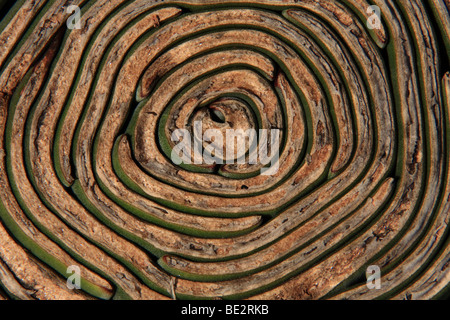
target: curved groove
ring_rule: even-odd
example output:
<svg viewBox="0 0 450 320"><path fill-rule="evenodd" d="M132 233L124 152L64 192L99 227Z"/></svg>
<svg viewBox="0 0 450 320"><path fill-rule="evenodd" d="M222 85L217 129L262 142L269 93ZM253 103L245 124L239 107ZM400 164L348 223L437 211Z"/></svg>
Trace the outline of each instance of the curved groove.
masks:
<svg viewBox="0 0 450 320"><path fill-rule="evenodd" d="M431 299L445 296L449 286L450 121L449 18L448 2L407 0L284 1L278 0L171 0L21 1L10 7L0 23L0 299ZM366 283L368 266L379 266L381 287L375 290ZM80 269L81 288L74 290L68 285L73 265ZM69 4L79 8L79 26L74 13L67 11Z"/></svg>

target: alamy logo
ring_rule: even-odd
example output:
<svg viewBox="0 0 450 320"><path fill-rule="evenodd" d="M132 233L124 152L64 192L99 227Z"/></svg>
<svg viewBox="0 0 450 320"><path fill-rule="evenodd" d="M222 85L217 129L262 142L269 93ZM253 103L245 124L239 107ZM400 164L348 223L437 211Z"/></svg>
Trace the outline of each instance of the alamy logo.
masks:
<svg viewBox="0 0 450 320"><path fill-rule="evenodd" d="M224 136L223 131L216 129L208 129L203 132L201 121L195 121L193 129L193 138L187 129L178 129L173 132L171 138L175 145L171 153L171 159L174 164L207 164L211 165L216 164L244 164L257 165L259 164L264 166L261 170L261 175L273 175L278 171L279 165L280 129L260 129L258 132L254 129L227 129Z"/></svg>
<svg viewBox="0 0 450 320"><path fill-rule="evenodd" d="M81 289L81 271L79 267L74 265L72 265L67 268L66 272L67 274L71 274L67 279L66 284L69 289Z"/></svg>
<svg viewBox="0 0 450 320"><path fill-rule="evenodd" d="M381 271L379 267L380 266L372 265L366 269L366 277L367 281L366 284L368 288L369 289L377 289L377 290L381 288Z"/></svg>
<svg viewBox="0 0 450 320"><path fill-rule="evenodd" d="M67 7L66 12L70 14L73 13L67 20L66 24L68 29L72 30L75 29L81 29L81 25L80 21L81 17L80 9L78 6L74 5L71 5Z"/></svg>

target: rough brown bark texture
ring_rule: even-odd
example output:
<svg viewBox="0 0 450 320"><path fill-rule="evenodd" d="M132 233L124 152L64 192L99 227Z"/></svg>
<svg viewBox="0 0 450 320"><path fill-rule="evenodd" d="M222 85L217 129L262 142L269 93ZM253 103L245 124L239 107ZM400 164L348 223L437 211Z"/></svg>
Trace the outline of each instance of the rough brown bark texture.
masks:
<svg viewBox="0 0 450 320"><path fill-rule="evenodd" d="M11 7L0 22L0 299L182 299L186 298L261 299L430 299L444 296L449 290L450 146L450 19L448 1L320 0L234 0L126 1L122 0L20 1ZM185 163L172 155L181 139L173 139L182 129L199 142L201 153L220 144L218 133L223 137L232 129L243 133L255 129L257 149L279 153L276 169L263 173L271 165L252 161L252 145L244 143L242 159L235 149L214 149L215 162ZM366 284L368 266L377 266L381 272L380 287L373 289ZM228 150L234 161L221 163ZM79 274L80 288L69 286ZM274 142L275 132L279 132L279 144ZM195 149L186 154L196 159Z"/></svg>

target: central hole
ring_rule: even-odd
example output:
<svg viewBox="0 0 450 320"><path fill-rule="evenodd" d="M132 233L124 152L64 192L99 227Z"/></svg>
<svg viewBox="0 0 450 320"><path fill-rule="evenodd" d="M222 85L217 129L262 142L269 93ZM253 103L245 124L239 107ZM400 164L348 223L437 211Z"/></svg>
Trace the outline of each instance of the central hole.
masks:
<svg viewBox="0 0 450 320"><path fill-rule="evenodd" d="M209 109L210 116L211 120L217 123L225 123L225 116L220 110L214 109Z"/></svg>

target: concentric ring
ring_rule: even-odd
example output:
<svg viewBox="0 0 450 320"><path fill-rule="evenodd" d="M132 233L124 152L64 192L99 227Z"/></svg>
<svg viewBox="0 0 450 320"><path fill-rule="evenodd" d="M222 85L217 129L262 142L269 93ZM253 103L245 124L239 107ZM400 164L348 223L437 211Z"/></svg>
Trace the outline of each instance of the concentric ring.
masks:
<svg viewBox="0 0 450 320"><path fill-rule="evenodd" d="M113 298L150 299L216 298L229 299L310 299L439 298L448 288L450 190L449 167L450 140L449 8L445 0L421 1L296 1L241 0L223 2L214 0L178 1L24 1L18 1L0 23L0 274L0 297L63 299ZM371 291L364 276L369 265L381 268L381 288ZM81 290L73 290L66 285L71 265L80 268ZM79 28L71 28L69 6L80 7ZM189 143L189 151L180 153L180 143ZM252 143L240 138L254 132ZM373 5L380 10L381 16L374 16Z"/></svg>

